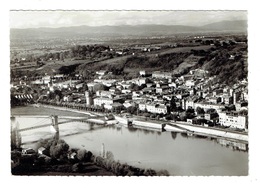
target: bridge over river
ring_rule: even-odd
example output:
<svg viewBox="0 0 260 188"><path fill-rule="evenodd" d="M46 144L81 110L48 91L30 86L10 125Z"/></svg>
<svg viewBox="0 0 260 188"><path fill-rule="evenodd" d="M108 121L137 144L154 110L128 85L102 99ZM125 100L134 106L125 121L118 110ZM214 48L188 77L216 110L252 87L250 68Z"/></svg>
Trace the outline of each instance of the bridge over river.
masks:
<svg viewBox="0 0 260 188"><path fill-rule="evenodd" d="M139 128L149 129L153 128L153 129L158 131L181 132L185 133L189 136L197 135L201 136L231 139L240 141L248 143L248 134L235 131L227 130L216 128L198 126L183 122L158 122L160 121L153 122L149 122L141 120L134 120L133 123L134 127ZM14 118L35 118L49 120L48 124L40 122L31 126L26 127L16 130L19 132L30 131L28 130L38 129L46 127L50 127L51 132L59 132L59 127L63 124L67 124L72 122L91 123L95 125L102 125L104 126L110 124L117 123L116 119L113 123L108 123L103 116L99 115L84 117L57 116L57 115L46 116L36 115L14 115L10 118L16 119Z"/></svg>
<svg viewBox="0 0 260 188"><path fill-rule="evenodd" d="M80 117L61 116L53 115L49 116L37 115L14 115L11 117L12 127L12 131L17 131L17 133L21 133L27 131L49 127L50 127L50 131L55 133L59 133L59 127L64 124L67 124L73 122L78 122L85 123L89 124L90 123L94 125L106 125L106 122L102 116ZM41 119L41 121L25 127L21 128L18 126L17 125L16 119L19 119L17 118L32 119Z"/></svg>
<svg viewBox="0 0 260 188"><path fill-rule="evenodd" d="M104 144L107 151L111 151L115 159L140 168L152 168L158 170L165 169L172 175L243 175L247 175L248 171L248 154L247 152L248 144L243 142L238 141L237 143L220 136L208 135L205 134L207 138L198 137L194 135L202 135L201 131L209 130L211 131L215 129L205 128L200 130L195 126L186 124L182 125L183 122L157 121L150 122L138 118L133 123L132 128L125 126L124 122L116 124L116 120L110 121L106 120L103 115L77 117L48 115L43 116L16 114L13 113L12 124L18 123L17 132L21 133L22 141L22 147L27 148L37 148L37 144L40 139L61 138L72 148L84 148L92 152L96 155L100 155ZM188 132L193 133L193 137L187 136ZM54 131L59 132L50 132L49 126ZM154 129L149 131L152 124ZM165 129L163 132L162 127ZM110 122L111 126L108 126Z"/></svg>

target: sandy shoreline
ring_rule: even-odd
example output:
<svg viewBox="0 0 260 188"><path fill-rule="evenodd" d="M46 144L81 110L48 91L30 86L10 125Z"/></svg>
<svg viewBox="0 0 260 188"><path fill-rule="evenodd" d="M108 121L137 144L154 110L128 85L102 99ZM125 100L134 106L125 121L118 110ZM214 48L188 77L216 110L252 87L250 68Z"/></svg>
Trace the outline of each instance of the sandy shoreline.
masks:
<svg viewBox="0 0 260 188"><path fill-rule="evenodd" d="M69 110L71 109L62 109L47 107L42 106L38 107L28 106L20 106L22 107L17 107L11 108L11 115L53 115L66 116L81 117L85 117L90 115L87 113L81 113L75 110L71 111Z"/></svg>

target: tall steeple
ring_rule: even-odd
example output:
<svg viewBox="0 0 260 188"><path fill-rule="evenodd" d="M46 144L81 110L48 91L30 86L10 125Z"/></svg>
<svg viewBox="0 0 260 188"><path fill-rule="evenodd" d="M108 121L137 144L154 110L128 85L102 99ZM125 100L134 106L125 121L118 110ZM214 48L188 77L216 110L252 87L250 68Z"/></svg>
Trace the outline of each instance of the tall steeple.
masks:
<svg viewBox="0 0 260 188"><path fill-rule="evenodd" d="M92 93L88 91L85 91L86 103L87 106L89 106L93 105L93 100Z"/></svg>

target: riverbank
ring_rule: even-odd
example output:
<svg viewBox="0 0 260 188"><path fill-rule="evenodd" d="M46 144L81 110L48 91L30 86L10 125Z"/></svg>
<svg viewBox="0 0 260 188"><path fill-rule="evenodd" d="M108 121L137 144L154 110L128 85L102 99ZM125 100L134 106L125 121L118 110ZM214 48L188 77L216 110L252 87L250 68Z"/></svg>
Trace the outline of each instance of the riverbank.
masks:
<svg viewBox="0 0 260 188"><path fill-rule="evenodd" d="M150 121L146 118L138 116L132 116L133 121L139 121L139 127L142 122L146 125L149 121L152 125L152 123L156 123L161 130L161 124L166 124L165 130L172 132L182 132L191 133L196 135L207 136L218 138L218 137L228 139L245 142L248 143L248 134L230 130L226 129L215 128L192 125L186 122L171 122L171 123L164 121ZM43 105L41 104L37 107L32 105L28 106L11 108L11 115L47 115L70 116L76 117L97 116L104 116L104 113L90 112L82 110L62 107L55 106L49 105ZM127 124L128 121L126 117L120 117L121 121L123 121L123 124ZM149 128L149 126L145 126L144 128ZM114 117L119 117L118 115Z"/></svg>
<svg viewBox="0 0 260 188"><path fill-rule="evenodd" d="M82 117L86 117L90 115L87 114L81 113L79 113L75 111L71 111L63 109L52 108L48 108L43 106L36 107L30 106L18 106L20 107L15 107L11 108L11 115L44 115L48 116L52 115L65 116Z"/></svg>
<svg viewBox="0 0 260 188"><path fill-rule="evenodd" d="M246 143L248 143L248 134L246 133L237 132L228 130L224 130L216 128L206 127L198 126L183 122L175 122L170 125L174 126L175 125L181 128L186 129L191 133L203 136L208 136L224 138L238 141L242 141Z"/></svg>
<svg viewBox="0 0 260 188"><path fill-rule="evenodd" d="M248 153L220 144L213 137L205 138L194 136L190 137L185 133L175 133L178 131L147 131L147 129L135 128L127 128L121 125L103 126L93 126L92 124L76 122L62 124L60 127L60 138L65 140L72 148L87 149L92 152L97 156L100 156L102 143L105 143L105 151L109 151L113 152L115 160L119 160L122 164L126 163L141 168L151 168L157 170L166 169L171 176L202 175L247 175L248 171ZM45 135L53 136L46 127L46 129L23 132L23 141L30 141L32 137L36 140L47 137ZM28 119L20 117L19 122L21 129L26 125L33 125L38 122L38 119ZM24 147L32 147L32 144L28 144ZM46 110L52 110L47 107ZM67 111L60 111L64 113Z"/></svg>

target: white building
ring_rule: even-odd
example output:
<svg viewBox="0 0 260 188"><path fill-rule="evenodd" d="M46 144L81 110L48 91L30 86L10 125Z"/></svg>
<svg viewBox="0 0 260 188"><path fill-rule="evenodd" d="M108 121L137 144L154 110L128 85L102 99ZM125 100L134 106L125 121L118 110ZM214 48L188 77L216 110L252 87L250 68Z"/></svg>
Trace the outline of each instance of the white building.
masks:
<svg viewBox="0 0 260 188"><path fill-rule="evenodd" d="M141 86L142 84L146 84L148 80L146 79L148 78L140 78L138 82L138 85Z"/></svg>
<svg viewBox="0 0 260 188"><path fill-rule="evenodd" d="M116 80L114 79L108 79L110 80L102 79L95 79L94 82L97 83L102 83L102 84L107 86L110 87L116 83Z"/></svg>
<svg viewBox="0 0 260 188"><path fill-rule="evenodd" d="M199 83L193 80L186 80L185 85L190 88L195 86L196 83Z"/></svg>
<svg viewBox="0 0 260 188"><path fill-rule="evenodd" d="M247 91L243 91L241 95L241 99L247 101L248 101L248 92Z"/></svg>
<svg viewBox="0 0 260 188"><path fill-rule="evenodd" d="M94 98L94 106L100 106L104 105L104 108L109 109L111 109L114 103L117 103L123 99L119 98L116 98L118 99L112 98L114 99L102 97L96 97L98 98Z"/></svg>
<svg viewBox="0 0 260 188"><path fill-rule="evenodd" d="M229 114L224 112L223 113L219 113L219 122L222 126L234 128L243 129L247 129L248 127L248 120L247 116L235 114L229 113Z"/></svg>
<svg viewBox="0 0 260 188"><path fill-rule="evenodd" d="M122 82L118 84L121 85L124 89L128 89L130 87L131 83Z"/></svg>
<svg viewBox="0 0 260 188"><path fill-rule="evenodd" d="M105 70L100 70L95 72L97 73L95 74L102 76L103 76L108 72Z"/></svg>
<svg viewBox="0 0 260 188"><path fill-rule="evenodd" d="M169 87L173 87L176 88L177 86L177 84L173 82L168 84Z"/></svg>
<svg viewBox="0 0 260 188"><path fill-rule="evenodd" d="M98 98L94 98L93 102L94 100L94 106L96 106L109 105L113 104L113 99L109 98L101 97L96 97Z"/></svg>
<svg viewBox="0 0 260 188"><path fill-rule="evenodd" d="M152 73L152 77L155 78L160 78L160 79L164 78L168 79L172 79L172 73L168 72L164 72L156 71Z"/></svg>
<svg viewBox="0 0 260 188"><path fill-rule="evenodd" d="M127 79L126 84L128 84L128 88L129 87L131 83L137 84L137 85L141 86L142 84L146 84L148 80L147 78L133 78L135 79L128 80ZM124 87L123 84L122 86Z"/></svg>
<svg viewBox="0 0 260 188"><path fill-rule="evenodd" d="M142 71L139 71L140 76L145 76L146 75L146 71L144 70L140 70Z"/></svg>
<svg viewBox="0 0 260 188"><path fill-rule="evenodd" d="M111 91L107 91L100 90L96 91L96 96L101 97L113 98L113 93Z"/></svg>
<svg viewBox="0 0 260 188"><path fill-rule="evenodd" d="M167 106L163 104L149 103L151 104L139 103L139 110L144 111L145 111L145 108L148 112L160 114L163 113L161 114L166 114L167 112Z"/></svg>
<svg viewBox="0 0 260 188"><path fill-rule="evenodd" d="M190 99L186 100L183 100L184 104L185 104L185 108L184 109L186 110L190 108L195 109L194 102L194 100Z"/></svg>

